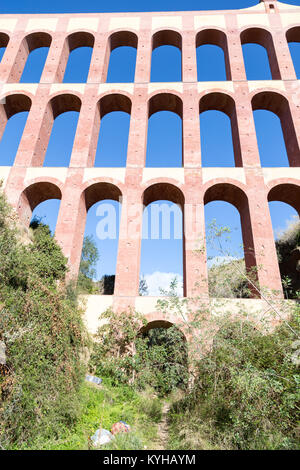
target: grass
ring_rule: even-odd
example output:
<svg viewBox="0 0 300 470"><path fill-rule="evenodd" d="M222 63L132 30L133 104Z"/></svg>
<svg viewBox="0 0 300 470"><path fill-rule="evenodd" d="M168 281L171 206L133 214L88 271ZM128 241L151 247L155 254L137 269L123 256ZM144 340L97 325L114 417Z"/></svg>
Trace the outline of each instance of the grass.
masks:
<svg viewBox="0 0 300 470"><path fill-rule="evenodd" d="M157 435L157 422L159 422L161 414L161 405L160 400L154 397L151 389L141 393L137 392L132 387L121 385L115 388L107 382L99 387L89 383L84 383L81 392L81 396L82 412L80 418L74 426L69 428L65 428L61 435L58 439L46 441L37 438L31 446L22 446L21 449L62 450L87 450L89 447L88 442L88 438L93 435L100 426L105 429L110 430L114 423L121 420L126 421L131 427L131 433L117 435L115 439L110 443L102 448L106 450L140 450L150 448Z"/></svg>

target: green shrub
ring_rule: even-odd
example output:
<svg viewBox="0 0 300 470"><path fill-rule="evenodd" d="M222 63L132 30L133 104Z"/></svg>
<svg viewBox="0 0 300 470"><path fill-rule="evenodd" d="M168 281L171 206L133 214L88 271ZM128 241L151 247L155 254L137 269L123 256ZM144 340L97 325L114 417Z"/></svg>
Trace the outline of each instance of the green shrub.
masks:
<svg viewBox="0 0 300 470"><path fill-rule="evenodd" d="M141 396L139 403L140 408L141 412L148 416L153 423L158 423L161 421L162 417L162 403L160 399L156 397L152 395L153 396Z"/></svg>
<svg viewBox="0 0 300 470"><path fill-rule="evenodd" d="M299 368L292 358L295 337L289 328L283 323L273 334L265 335L255 329L251 324L236 321L231 323L226 322L215 337L213 350L198 363L198 376L192 393L176 403L171 410L172 434L174 438L181 432L183 439L182 444L188 446L191 441L195 446L195 436L198 436L199 449L205 443L206 448L233 449L294 449L299 447L299 408L300 396L299 387L300 381ZM291 320L292 328L300 334L300 318L298 309Z"/></svg>
<svg viewBox="0 0 300 470"><path fill-rule="evenodd" d="M65 286L66 260L46 225L34 223L32 241L25 245L21 242L12 213L5 200L4 196L0 194L0 338L6 345L7 364L3 367L0 385L0 419L1 423L0 442L3 448L22 445L38 436L47 437L59 434L60 428L74 422L80 411L79 391L85 372L83 358L88 339L76 300L76 294L71 286Z"/></svg>
<svg viewBox="0 0 300 470"><path fill-rule="evenodd" d="M178 387L186 387L188 379L187 360L187 348L185 340L178 328L174 327L168 328L155 328L146 333L141 332L147 321L136 312L132 311L118 313L108 310L101 316L108 321L98 329L97 341L94 345L90 363L91 368L100 376L109 378L113 385L124 384L132 384L139 389L144 389L149 386L153 388L162 396L167 394Z"/></svg>

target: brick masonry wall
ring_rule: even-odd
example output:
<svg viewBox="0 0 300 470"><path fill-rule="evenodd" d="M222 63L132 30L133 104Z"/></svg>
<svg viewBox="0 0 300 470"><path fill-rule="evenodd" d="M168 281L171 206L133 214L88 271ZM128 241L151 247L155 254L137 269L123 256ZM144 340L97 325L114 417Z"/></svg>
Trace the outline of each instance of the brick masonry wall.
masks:
<svg viewBox="0 0 300 470"><path fill-rule="evenodd" d="M7 118L19 110L30 111L13 167L0 167L0 174L8 199L17 210L23 222L28 225L34 206L49 198L60 198L61 202L55 236L69 260L70 276L76 277L79 267L87 209L101 199L117 199L122 195L122 209L114 301L116 309L134 305L138 294L143 204L168 196L183 207L185 228L184 253L184 291L186 296L197 295L208 298L207 272L205 248L199 253L195 252L200 240L205 240L204 203L220 199L235 204L240 213L247 269L257 266L259 286L277 291L278 298L283 296L268 202L272 200L287 202L300 211L300 157L299 147L300 131L300 89L289 51L286 34L297 34L300 42L300 8L280 3L274 0L243 10L223 11L148 13L13 15L0 15L0 42L9 39L0 67L0 99L6 99L0 107L0 136ZM175 110L183 119L183 168L145 168L148 117L150 110ZM230 116L232 123L236 168L202 168L199 121L199 110L220 109ZM100 116L112 110L124 110L131 114L126 168L93 168L100 120ZM281 119L290 163L290 168L261 168L252 110L261 108L275 111ZM69 168L45 168L43 162L54 118L61 112L70 110L81 111ZM181 45L182 55L182 83L150 83L152 45L164 41ZM228 80L223 82L197 82L196 43L220 44L225 51ZM137 59L134 83L119 84L105 83L111 47L137 43ZM269 81L247 81L243 62L242 43L256 38L267 47L273 79ZM87 83L71 84L62 81L70 49L93 43L93 51ZM27 55L38 44L51 45L40 82L35 84L19 83Z"/></svg>

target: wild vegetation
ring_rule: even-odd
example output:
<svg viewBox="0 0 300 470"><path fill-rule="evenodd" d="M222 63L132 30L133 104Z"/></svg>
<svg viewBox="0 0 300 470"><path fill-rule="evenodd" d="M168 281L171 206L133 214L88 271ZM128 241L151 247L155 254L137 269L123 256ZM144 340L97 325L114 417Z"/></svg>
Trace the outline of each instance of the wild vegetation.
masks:
<svg viewBox="0 0 300 470"><path fill-rule="evenodd" d="M46 438L60 434L61 428L74 423L80 414L79 392L85 373L84 354L89 341L82 323L82 311L77 307L76 296L72 287L65 285L66 261L60 249L51 235L48 227L37 222L33 223L26 244L22 242L13 215L2 193L0 196L0 340L5 348L6 361L2 359L0 381L0 444L2 448L9 448L31 442L38 436Z"/></svg>
<svg viewBox="0 0 300 470"><path fill-rule="evenodd" d="M157 328L147 331L143 331L147 321L135 311L125 312L118 314L109 309L101 317L107 321L98 330L90 362L91 366L97 375L108 378L114 384L132 384L137 390L141 390L152 387L158 396L163 396L178 388L186 388L188 377L187 350L185 339L179 329L174 326L167 329L163 328Z"/></svg>
<svg viewBox="0 0 300 470"><path fill-rule="evenodd" d="M299 386L300 382L299 367L295 353L295 336L284 323L271 334L266 335L256 329L252 324L245 321L228 321L224 320L215 338L210 352L197 362L197 371L193 389L181 399L174 402L170 412L170 449L269 449L294 449L299 448L300 431L299 426L300 397ZM290 323L295 331L300 335L300 319L299 310L297 308Z"/></svg>
<svg viewBox="0 0 300 470"><path fill-rule="evenodd" d="M248 282L245 276L246 272L244 259L237 259L231 260L232 254L223 247L225 241L219 249L220 256L226 258L223 262L210 267L209 272L209 291L211 296L217 298L251 298L251 293ZM285 297L289 299L298 299L298 293L300 290L300 221L297 219L291 221L287 229L280 233L275 242ZM225 235L230 236L230 230L227 228L218 228L214 221L209 228L210 234L210 242L214 243ZM246 274L255 284L255 270L251 273Z"/></svg>
<svg viewBox="0 0 300 470"><path fill-rule="evenodd" d="M82 314L77 299L78 293L94 292L94 265L99 256L92 239L85 240L78 288L65 284L66 260L47 227L39 221L34 221L28 233L19 230L4 196L0 195L0 345L5 346L5 362L1 352L0 387L0 446L4 449L88 449L90 437L98 427L109 429L115 421L123 420L131 424L131 433L117 436L106 448L115 449L171 448L176 449L299 449L299 423L300 395L299 391L300 309L296 302L292 318L267 333L248 321L246 312L241 311L238 319L226 313L211 322L206 307L199 299L192 299L192 309L188 300L176 297L176 281L156 307L164 311L173 311L181 321L176 325L166 328L147 329L145 318L134 311L117 314L110 309L106 312L94 343L90 341L82 321ZM238 261L238 276L231 275L237 262L212 268L210 275L210 288L229 297L246 296L248 287L242 269L244 261ZM299 225L281 236L277 244L281 269L291 253L299 249ZM298 298L297 272L292 280L283 279L288 297ZM87 371L103 378L100 388L83 381Z"/></svg>

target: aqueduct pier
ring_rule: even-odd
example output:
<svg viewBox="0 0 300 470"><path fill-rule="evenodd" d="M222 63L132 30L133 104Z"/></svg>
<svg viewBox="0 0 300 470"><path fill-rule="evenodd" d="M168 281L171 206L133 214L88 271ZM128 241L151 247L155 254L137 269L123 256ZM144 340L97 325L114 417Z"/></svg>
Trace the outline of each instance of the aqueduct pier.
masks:
<svg viewBox="0 0 300 470"><path fill-rule="evenodd" d="M28 117L13 166L0 168L0 174L8 200L18 212L23 223L28 225L34 208L40 203L52 198L61 200L55 236L69 260L70 274L75 277L78 272L87 211L96 202L106 199L123 200L114 296L88 300L88 318L92 330L99 303L119 309L131 306L144 312L153 320L156 314L154 299L142 299L138 297L143 206L164 198L180 205L183 211L185 230L190 235L184 239L184 296L197 296L208 299L207 270L205 249L195 253L200 238L205 241L204 204L216 200L228 201L240 212L247 270L256 267L259 286L275 292L278 299L283 296L268 201L284 201L300 212L300 90L288 44L300 41L300 7L266 0L253 7L241 10L178 12L93 14L0 15L0 47L6 48L0 64L0 134L4 132L7 120L16 113L28 111ZM183 168L145 168L148 119L153 113L164 110L173 111L181 117L183 124ZM235 168L202 168L201 159L199 113L208 110L218 110L226 113L231 121L235 163ZM97 137L101 119L108 113L117 109L131 114L126 168L94 168ZM253 115L256 109L270 110L280 118L289 161L288 168L261 168ZM66 110L80 113L69 167L44 167L43 163L54 119ZM182 81L174 83L154 83L150 81L152 50L162 45L174 45L180 49L182 57ZM197 78L196 47L202 44L220 45L224 53L227 81L199 82ZM135 78L133 83L105 83L110 54L114 48L128 45L137 48ZM266 48L273 80L262 81L247 80L241 45L254 41ZM63 83L63 77L70 52L81 45L93 48L87 83ZM20 78L29 53L39 47L48 47L49 51L39 83L20 83ZM243 301L261 309L262 299ZM196 228L193 207L200 213Z"/></svg>

